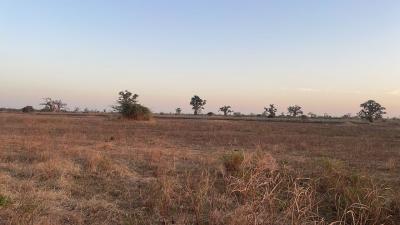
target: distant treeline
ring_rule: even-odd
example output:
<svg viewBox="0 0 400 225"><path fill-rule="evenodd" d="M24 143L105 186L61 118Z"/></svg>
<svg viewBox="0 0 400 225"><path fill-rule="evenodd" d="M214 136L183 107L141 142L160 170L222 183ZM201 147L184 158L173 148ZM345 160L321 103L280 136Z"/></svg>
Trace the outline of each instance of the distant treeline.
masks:
<svg viewBox="0 0 400 225"><path fill-rule="evenodd" d="M124 118L133 119L143 119L147 120L151 118L152 113L148 108L138 103L137 98L140 96L126 90L120 92L117 100L116 105L112 106L112 111L104 109L105 110L90 110L87 108L82 109L76 107L72 110L66 107L68 105L61 100L55 100L48 97L44 98L41 104L44 107L38 111L31 106L26 106L22 109L6 108L0 108L0 111L7 112L16 112L21 111L26 113L39 111L42 112L62 112L85 113L104 113L119 112ZM217 110L224 116L233 116L238 117L242 116L276 118L312 118L335 119L342 118L346 119L359 118L367 120L370 122L381 119L386 112L386 108L382 106L377 102L372 99L360 104L361 110L355 115L348 113L342 116L332 116L326 113L323 115L318 115L312 112L304 113L302 107L298 105L292 105L287 107L286 113L283 112L278 115L278 110L275 104L270 104L264 107L263 113L256 114L252 113L246 115L239 112L235 112L230 105L223 105ZM207 100L203 99L197 95L194 95L190 100L189 104L191 105L194 115L198 115L202 113L207 102ZM179 107L176 108L174 113L166 113L168 114L181 115L183 110ZM212 116L217 115L213 112L209 112L204 115ZM161 112L160 115L166 114Z"/></svg>

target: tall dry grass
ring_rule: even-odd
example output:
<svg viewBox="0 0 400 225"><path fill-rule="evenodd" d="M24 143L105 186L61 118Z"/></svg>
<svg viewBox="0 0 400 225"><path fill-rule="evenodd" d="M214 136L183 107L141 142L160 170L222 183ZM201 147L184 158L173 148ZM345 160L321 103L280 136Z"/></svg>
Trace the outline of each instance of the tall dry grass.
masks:
<svg viewBox="0 0 400 225"><path fill-rule="evenodd" d="M363 127L329 125L328 130L325 125L267 124L215 121L211 122L173 121L129 122L104 118L84 117L80 118L2 114L0 118L0 224L204 224L377 224L400 224L400 195L395 185L398 174L397 156L393 154L398 133L392 126L376 125L370 129L381 132L375 135L362 133ZM366 151L377 150L375 161L366 160L367 155L358 152L362 147ZM359 155L358 159L351 158L352 154ZM360 139L366 142L353 142ZM327 149L331 144L335 148ZM345 156L345 151L352 151ZM369 167L361 167L362 163Z"/></svg>

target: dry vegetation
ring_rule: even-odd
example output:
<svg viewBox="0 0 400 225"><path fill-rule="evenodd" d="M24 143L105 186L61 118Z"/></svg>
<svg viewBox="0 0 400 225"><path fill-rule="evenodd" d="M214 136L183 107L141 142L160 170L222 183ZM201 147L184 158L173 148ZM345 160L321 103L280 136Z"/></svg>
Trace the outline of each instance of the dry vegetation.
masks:
<svg viewBox="0 0 400 225"><path fill-rule="evenodd" d="M267 122L247 121L156 119L146 122L125 121L109 118L86 116L82 117L14 114L4 113L0 115L0 224L97 224L283 224L400 224L400 190L400 124L391 121L372 124L343 123L339 124Z"/></svg>

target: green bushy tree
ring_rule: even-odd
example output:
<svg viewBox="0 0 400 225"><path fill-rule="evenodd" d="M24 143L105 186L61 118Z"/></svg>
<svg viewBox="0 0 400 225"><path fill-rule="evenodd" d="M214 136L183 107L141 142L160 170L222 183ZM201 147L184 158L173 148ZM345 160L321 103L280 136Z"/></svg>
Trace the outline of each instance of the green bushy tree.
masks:
<svg viewBox="0 0 400 225"><path fill-rule="evenodd" d="M360 103L361 110L358 114L361 119L364 119L370 121L368 122L372 122L377 119L381 119L384 113L385 114L386 114L385 110L386 110L384 106L383 108L380 104L373 100L369 100L365 102L361 104Z"/></svg>
<svg viewBox="0 0 400 225"><path fill-rule="evenodd" d="M124 91L119 92L119 97L117 101L117 105L112 107L114 108L113 109L121 114L124 118L138 120L149 120L151 117L151 111L146 107L138 103L137 99L139 96L130 92L126 90Z"/></svg>
<svg viewBox="0 0 400 225"><path fill-rule="evenodd" d="M226 116L233 112L231 109L231 106L225 106L227 105L220 107L219 111L223 112L224 114L224 116Z"/></svg>
<svg viewBox="0 0 400 225"><path fill-rule="evenodd" d="M288 114L293 117L295 117L299 116L303 114L302 107L298 106L299 105L295 105L293 106L289 106L288 109Z"/></svg>
<svg viewBox="0 0 400 225"><path fill-rule="evenodd" d="M206 104L206 100L201 99L199 96L195 95L191 98L190 105L192 105L192 109L194 110L194 115L196 115L201 112L202 109L204 109L204 105Z"/></svg>

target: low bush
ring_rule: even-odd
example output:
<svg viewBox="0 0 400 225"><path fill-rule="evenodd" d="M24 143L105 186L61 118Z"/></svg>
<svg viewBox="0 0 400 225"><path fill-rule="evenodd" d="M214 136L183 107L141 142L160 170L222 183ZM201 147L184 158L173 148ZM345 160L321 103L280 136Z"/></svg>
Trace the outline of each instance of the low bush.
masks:
<svg viewBox="0 0 400 225"><path fill-rule="evenodd" d="M22 108L22 112L27 113L34 112L35 111L33 107L31 106L26 106Z"/></svg>
<svg viewBox="0 0 400 225"><path fill-rule="evenodd" d="M152 114L150 110L146 107L139 104L134 104L126 107L121 114L125 118L137 120L150 120L152 116Z"/></svg>
<svg viewBox="0 0 400 225"><path fill-rule="evenodd" d="M131 92L127 91L121 91L119 94L120 96L117 102L118 104L119 105L113 107L116 111L120 113L124 118L138 120L150 120L152 116L152 114L150 110L146 107L139 104L137 102L138 95L136 94L132 94Z"/></svg>
<svg viewBox="0 0 400 225"><path fill-rule="evenodd" d="M244 160L244 154L243 152L238 150L235 150L224 154L222 158L224 167L227 172L230 173L238 173L240 170L242 163Z"/></svg>
<svg viewBox="0 0 400 225"><path fill-rule="evenodd" d="M10 199L9 198L5 196L0 194L0 208L3 207L7 206L10 202Z"/></svg>

